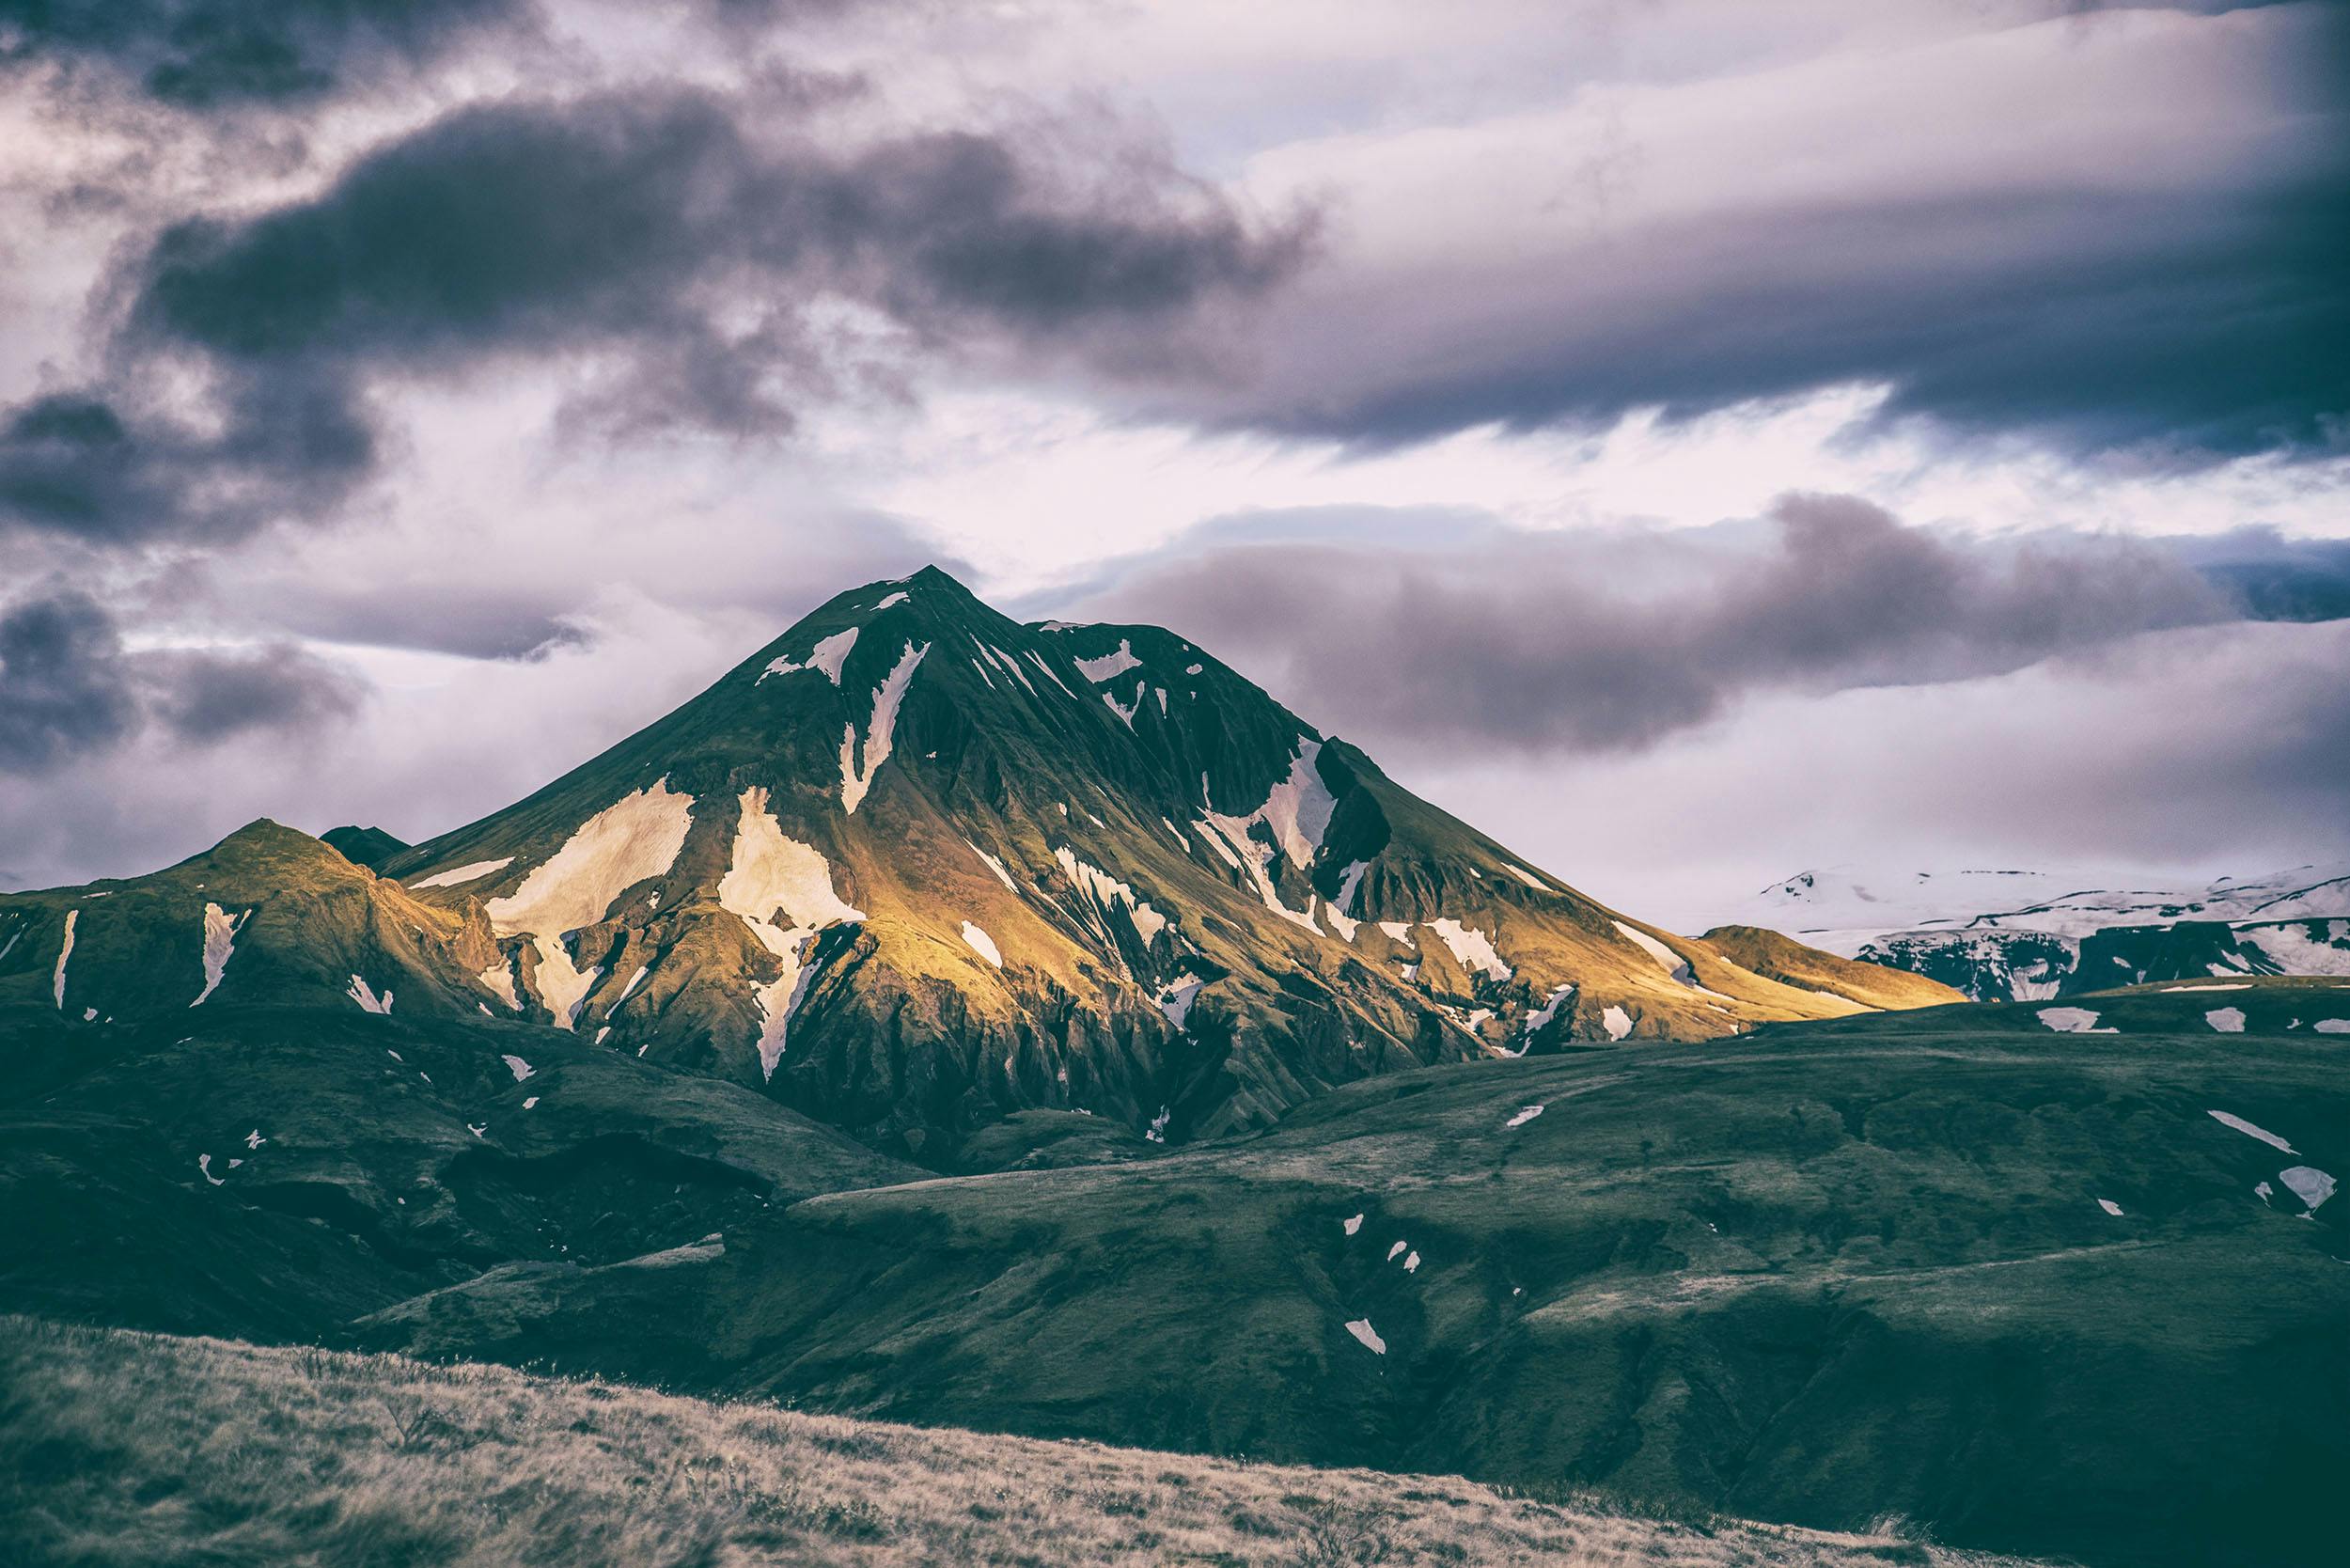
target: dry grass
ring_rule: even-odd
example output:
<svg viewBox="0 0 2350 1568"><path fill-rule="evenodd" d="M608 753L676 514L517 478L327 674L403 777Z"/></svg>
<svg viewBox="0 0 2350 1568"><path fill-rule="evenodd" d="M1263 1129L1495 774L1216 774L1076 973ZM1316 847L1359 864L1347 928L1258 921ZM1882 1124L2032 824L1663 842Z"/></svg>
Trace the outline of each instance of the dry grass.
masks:
<svg viewBox="0 0 2350 1568"><path fill-rule="evenodd" d="M1296 1565L1415 1564L1731 1565L1993 1564L1993 1560L1898 1540L1834 1537L1727 1522L1665 1523L1513 1497L1457 1479L1309 1469L822 1418L754 1403L712 1403L606 1383L540 1378L499 1368L86 1329L0 1318L0 1557L13 1564L324 1564L381 1568L431 1564L746 1564Z"/></svg>

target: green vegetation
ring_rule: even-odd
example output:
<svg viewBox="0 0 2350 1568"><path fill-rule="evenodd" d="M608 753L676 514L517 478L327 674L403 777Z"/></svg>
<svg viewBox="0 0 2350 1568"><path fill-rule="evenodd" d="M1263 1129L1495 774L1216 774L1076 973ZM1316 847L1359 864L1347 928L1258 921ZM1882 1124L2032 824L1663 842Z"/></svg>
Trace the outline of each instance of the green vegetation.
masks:
<svg viewBox="0 0 2350 1568"><path fill-rule="evenodd" d="M724 1254L662 1272L664 1310L650 1309L645 1276L474 1281L379 1312L361 1327L374 1346L584 1367L897 1419L1317 1463L1454 1471L1510 1485L1585 1484L1830 1529L1903 1513L1958 1544L2103 1562L2302 1564L2333 1529L2327 1479L2350 1455L2350 1246L2341 1200L2306 1214L2282 1171L2350 1168L2350 1087L2340 1037L2284 1027L2324 990L2118 997L2125 1033L2057 1033L2027 1009L1959 1008L1775 1028L1752 1039L1644 1046L1390 1075L1322 1095L1268 1134L1117 1165L1026 1171L819 1196L726 1231ZM2201 1014L2224 1002L2254 1018L2252 1033L2218 1033ZM2277 1133L2293 1154L2214 1119L2215 1108Z"/></svg>
<svg viewBox="0 0 2350 1568"><path fill-rule="evenodd" d="M955 1564L1347 1568L1359 1564L1514 1564L1565 1568L1854 1568L1889 1564L2000 1567L1992 1560L1885 1536L1839 1538L1720 1520L1651 1522L1578 1498L1562 1504L1516 1497L1453 1478L1302 1469L1073 1443L1037 1442L811 1416L760 1404L713 1404L606 1383L537 1378L501 1369L69 1328L0 1319L0 1543L23 1568L297 1563L394 1565Z"/></svg>

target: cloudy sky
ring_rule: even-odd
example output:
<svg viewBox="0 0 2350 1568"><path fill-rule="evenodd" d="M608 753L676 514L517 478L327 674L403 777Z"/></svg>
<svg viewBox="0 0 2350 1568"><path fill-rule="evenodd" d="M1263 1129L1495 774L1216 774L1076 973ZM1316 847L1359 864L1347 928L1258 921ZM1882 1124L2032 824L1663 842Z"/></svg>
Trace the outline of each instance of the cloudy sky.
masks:
<svg viewBox="0 0 2350 1568"><path fill-rule="evenodd" d="M839 588L935 560L1024 618L1152 619L1198 638L1414 786L1605 900L1689 924L1806 866L2067 865L2198 875L2350 856L2350 21L2337 4L2088 6L2058 0L1008 1L0 0L0 886L151 870L263 813L315 830L357 820L417 839L510 801L670 707Z"/></svg>

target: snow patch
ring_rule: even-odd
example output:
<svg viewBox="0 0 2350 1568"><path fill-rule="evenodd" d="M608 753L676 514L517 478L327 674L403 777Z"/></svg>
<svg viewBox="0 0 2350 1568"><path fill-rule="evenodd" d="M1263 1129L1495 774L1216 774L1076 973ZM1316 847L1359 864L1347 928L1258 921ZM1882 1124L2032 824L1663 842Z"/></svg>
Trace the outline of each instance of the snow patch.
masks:
<svg viewBox="0 0 2350 1568"><path fill-rule="evenodd" d="M1423 923L1436 934L1463 968L1479 972L1498 982L1510 980L1515 971L1501 960L1487 933L1449 917Z"/></svg>
<svg viewBox="0 0 2350 1568"><path fill-rule="evenodd" d="M1123 904L1139 937L1147 946L1168 923L1167 918L1125 884L1076 856L1065 844L1054 850L1055 858L1087 902L1088 908L1105 941L1111 939L1107 917L1110 909Z"/></svg>
<svg viewBox="0 0 2350 1568"><path fill-rule="evenodd" d="M905 591L900 590L885 596L866 613L871 614L878 613L900 604L908 602L909 596Z"/></svg>
<svg viewBox="0 0 2350 1568"><path fill-rule="evenodd" d="M2101 1209L2108 1215L2114 1216L2123 1216L2124 1212L2118 1203L2108 1199L2099 1198L2096 1201Z"/></svg>
<svg viewBox="0 0 2350 1568"><path fill-rule="evenodd" d="M1359 1232L1366 1215L1359 1213L1342 1222L1343 1233L1350 1237Z"/></svg>
<svg viewBox="0 0 2350 1568"><path fill-rule="evenodd" d="M2287 1140L2241 1118L2221 1110L2212 1109L2206 1113L2226 1126L2264 1142L2285 1152L2297 1152Z"/></svg>
<svg viewBox="0 0 2350 1568"><path fill-rule="evenodd" d="M1244 870L1242 861L1225 842L1221 834L1212 823L1204 820L1195 820L1194 826L1207 845L1235 871Z"/></svg>
<svg viewBox="0 0 2350 1568"><path fill-rule="evenodd" d="M1409 922L1402 921L1384 920L1377 922L1378 929L1394 942L1408 948L1416 948L1416 944L1410 935Z"/></svg>
<svg viewBox="0 0 2350 1568"><path fill-rule="evenodd" d="M1198 977L1186 974L1163 985L1156 994L1154 1000L1173 1027L1179 1030L1186 1027L1188 1013L1195 998L1206 982Z"/></svg>
<svg viewBox="0 0 2350 1568"><path fill-rule="evenodd" d="M215 1186L225 1185L225 1180L212 1176L210 1153L199 1154L197 1163L201 1174L207 1182Z"/></svg>
<svg viewBox="0 0 2350 1568"><path fill-rule="evenodd" d="M63 1011L67 982L68 964L74 946L79 910L70 910L65 915L61 950L55 963L53 979L53 995L56 1010Z"/></svg>
<svg viewBox="0 0 2350 1568"><path fill-rule="evenodd" d="M1408 1253L1403 1262L1404 1271L1408 1274L1416 1273L1420 1263L1420 1255L1415 1250Z"/></svg>
<svg viewBox="0 0 2350 1568"><path fill-rule="evenodd" d="M810 976L805 961L819 933L831 925L862 922L867 917L839 898L833 886L828 864L817 850L784 834L771 811L766 789L751 785L739 795L740 816L729 868L718 887L720 906L738 917L782 966L775 980L754 985L753 997L760 1017L758 1049L764 1077L770 1078L784 1051L789 1022L803 997Z"/></svg>
<svg viewBox="0 0 2350 1568"><path fill-rule="evenodd" d="M2313 1026L2314 1032L2335 1034L2350 1034L2350 1019L2326 1019L2316 1022Z"/></svg>
<svg viewBox="0 0 2350 1568"><path fill-rule="evenodd" d="M964 941L974 951L996 968L1002 969L1003 961L997 946L985 931L966 919L961 923L961 934Z"/></svg>
<svg viewBox="0 0 2350 1568"><path fill-rule="evenodd" d="M393 993L388 987L379 996L359 974L352 974L346 995L367 1012L389 1015L393 1006Z"/></svg>
<svg viewBox="0 0 2350 1568"><path fill-rule="evenodd" d="M853 723L845 727L840 760L842 777L841 798L845 813L853 814L870 790L875 775L891 754L894 743L894 726L906 691L930 644L916 646L909 640L884 683L873 691L871 713L864 739L862 767L858 763L856 729Z"/></svg>
<svg viewBox="0 0 2350 1568"><path fill-rule="evenodd" d="M1100 684L1141 665L1142 661L1132 652L1129 639L1121 638L1116 652L1089 659L1080 657L1073 662L1089 682Z"/></svg>
<svg viewBox="0 0 2350 1568"><path fill-rule="evenodd" d="M1035 651L1027 651L1026 655L1029 661L1056 685L1067 695L1073 698L1077 696Z"/></svg>
<svg viewBox="0 0 2350 1568"><path fill-rule="evenodd" d="M806 662L796 662L787 657L779 657L767 666L755 683L761 682L770 676L810 670L822 672L837 688L840 685L843 666L857 639L860 628L854 626L815 642Z"/></svg>
<svg viewBox="0 0 2350 1568"><path fill-rule="evenodd" d="M1231 817L1208 810L1207 815L1239 849L1248 839L1250 825L1262 822L1270 831L1277 845L1297 870L1310 868L1337 803L1321 778L1317 766L1321 742L1300 738L1287 776L1273 786L1265 802L1245 817Z"/></svg>
<svg viewBox="0 0 2350 1568"><path fill-rule="evenodd" d="M202 960L206 983L190 1006L195 1007L205 1001L220 984L233 949L235 936L250 912L232 917L220 905L207 902L203 916L203 942Z"/></svg>
<svg viewBox="0 0 2350 1568"><path fill-rule="evenodd" d="M1542 1009L1526 1016L1526 1031L1529 1037L1546 1028L1554 1018L1559 1018L1559 1010L1568 997L1574 996L1574 980L1570 980L1551 991L1551 999L1542 1004Z"/></svg>
<svg viewBox="0 0 2350 1568"><path fill-rule="evenodd" d="M2311 1214L2327 1201L2337 1189L2337 1180L2326 1172L2307 1166L2298 1166L2280 1171L2279 1179L2303 1201L2308 1212Z"/></svg>
<svg viewBox="0 0 2350 1568"><path fill-rule="evenodd" d="M1706 991L1698 980L1690 964L1665 943L1647 933L1620 920L1613 920L1614 928L1626 939L1641 949L1678 983L1695 990Z"/></svg>
<svg viewBox="0 0 2350 1568"><path fill-rule="evenodd" d="M519 1012L524 1011L524 1000L516 985L510 958L502 957L499 961L481 971L476 978L503 1002L509 1011Z"/></svg>
<svg viewBox="0 0 2350 1568"><path fill-rule="evenodd" d="M813 847L785 835L771 809L768 790L751 785L739 795L740 815L728 868L716 888L721 907L747 920L769 921L780 913L788 925L815 928L839 922L862 922L866 917L837 895L826 858Z"/></svg>
<svg viewBox="0 0 2350 1568"><path fill-rule="evenodd" d="M674 864L691 825L694 796L670 791L666 776L646 789L629 794L583 823L553 856L534 869L511 895L489 901L484 907L497 934L560 935L603 919L615 901L632 885L666 874Z"/></svg>
<svg viewBox="0 0 2350 1568"><path fill-rule="evenodd" d="M514 1055L502 1055L501 1058L512 1074L515 1082L520 1083L534 1075L535 1070L525 1059Z"/></svg>
<svg viewBox="0 0 2350 1568"><path fill-rule="evenodd" d="M1502 868L1530 888L1546 893L1556 891L1550 886L1527 869L1513 862L1503 861Z"/></svg>
<svg viewBox="0 0 2350 1568"><path fill-rule="evenodd" d="M601 964L580 972L560 937L534 936L532 940L540 961L536 970L536 982L541 997L553 1016L554 1027L572 1031L589 992L603 972Z"/></svg>
<svg viewBox="0 0 2350 1568"><path fill-rule="evenodd" d="M1610 1005L1604 1010L1602 1017L1603 1027L1610 1041L1622 1041L1633 1031L1634 1022L1625 1011L1619 1006Z"/></svg>
<svg viewBox="0 0 2350 1568"><path fill-rule="evenodd" d="M469 863L409 884L413 890L459 886L482 879L512 864L515 856L509 856Z"/></svg>
<svg viewBox="0 0 2350 1568"><path fill-rule="evenodd" d="M523 1102L522 1108L527 1110L534 1108L540 1102L540 1096L532 1096L527 1098Z"/></svg>
<svg viewBox="0 0 2350 1568"><path fill-rule="evenodd" d="M1384 1356L1386 1351L1386 1342L1375 1332L1369 1319L1351 1320L1344 1325L1345 1328L1355 1339L1375 1354Z"/></svg>
<svg viewBox="0 0 2350 1568"><path fill-rule="evenodd" d="M984 862L995 876L1008 889L1017 893L1019 889L1004 862L995 856L982 850L966 840L966 846L972 849L974 854Z"/></svg>
<svg viewBox="0 0 2350 1568"><path fill-rule="evenodd" d="M2208 1011L2203 1015L2210 1027L2218 1032L2240 1033L2245 1030L2246 1015L2239 1008L2224 1008Z"/></svg>
<svg viewBox="0 0 2350 1568"><path fill-rule="evenodd" d="M2072 1007L2040 1009L2036 1015L2040 1022L2048 1028L2059 1032L2095 1033L2119 1033L2118 1029L2111 1027L2101 1029L2096 1027L2100 1013L2096 1011Z"/></svg>
<svg viewBox="0 0 2350 1568"><path fill-rule="evenodd" d="M1525 1106L1505 1121L1505 1128L1517 1128L1528 1122L1543 1114L1547 1105L1539 1104Z"/></svg>
<svg viewBox="0 0 2350 1568"><path fill-rule="evenodd" d="M1392 1262L1407 1249L1407 1242L1399 1240L1392 1245L1386 1257L1386 1261Z"/></svg>

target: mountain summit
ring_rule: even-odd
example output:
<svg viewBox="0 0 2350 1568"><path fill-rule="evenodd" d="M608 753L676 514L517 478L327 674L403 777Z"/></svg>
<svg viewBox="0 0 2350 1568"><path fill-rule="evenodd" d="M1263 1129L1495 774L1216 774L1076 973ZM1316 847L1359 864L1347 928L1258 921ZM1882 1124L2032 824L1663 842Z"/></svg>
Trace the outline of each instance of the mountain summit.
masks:
<svg viewBox="0 0 2350 1568"><path fill-rule="evenodd" d="M1864 1005L1826 984L1768 980L1714 948L1619 916L1394 783L1360 750L1320 731L1188 640L1154 626L1016 623L934 568L839 594L683 706L505 810L377 861L385 900L420 906L412 942L309 964L364 1007L550 1024L650 1063L747 1084L865 1138L915 1152L1026 1109L1089 1112L1164 1141L1266 1124L1322 1088L1400 1067L1653 1037L1708 1038L1768 1020L1844 1015ZM25 990L58 954L69 917L87 945L116 923L96 891L7 900L0 919L29 928L8 985ZM177 895L194 977L196 927L244 920L244 905L185 886ZM142 1005L126 983L86 1004L107 1017ZM369 874L316 845L358 885Z"/></svg>

